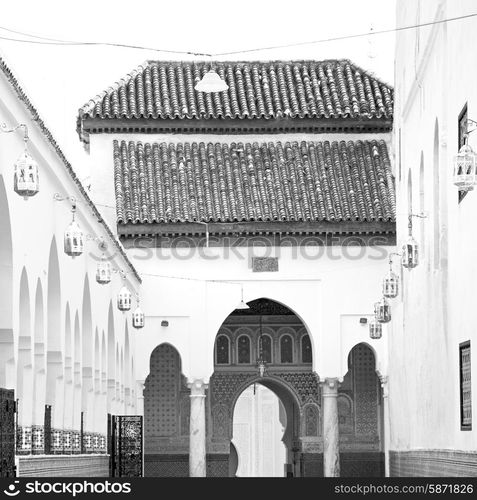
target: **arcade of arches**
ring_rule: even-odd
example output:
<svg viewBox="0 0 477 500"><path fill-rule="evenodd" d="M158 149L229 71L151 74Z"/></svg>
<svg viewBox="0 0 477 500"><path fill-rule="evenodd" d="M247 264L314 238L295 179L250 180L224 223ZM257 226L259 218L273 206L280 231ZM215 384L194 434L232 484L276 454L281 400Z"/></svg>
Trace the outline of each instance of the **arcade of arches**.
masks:
<svg viewBox="0 0 477 500"><path fill-rule="evenodd" d="M145 382L144 397L145 441L144 476L183 476L194 475L194 468L204 468L208 476L234 476L237 468L237 454L232 444L234 408L239 397L251 384L260 384L271 390L280 399L286 414L283 442L286 448L286 460L284 475L299 477L339 474L343 476L384 476L382 399L380 385L375 370L374 353L366 344L358 344L349 352L348 371L341 384L335 379L322 381L312 368L312 344L305 326L293 312L284 306L267 299L259 299L248 303L250 310L234 310L226 319L217 334L214 350L214 372L208 384L189 384L181 372L181 357L171 344L162 344L156 347L150 358L150 372ZM265 374L261 377L256 366L261 346L262 357L266 362Z"/></svg>

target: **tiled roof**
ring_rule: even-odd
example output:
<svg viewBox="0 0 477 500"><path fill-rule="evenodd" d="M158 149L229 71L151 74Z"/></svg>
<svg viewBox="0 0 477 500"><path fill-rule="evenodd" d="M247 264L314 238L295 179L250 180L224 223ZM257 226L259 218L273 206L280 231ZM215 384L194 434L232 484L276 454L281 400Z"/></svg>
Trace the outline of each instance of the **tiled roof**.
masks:
<svg viewBox="0 0 477 500"><path fill-rule="evenodd" d="M394 183L386 143L382 141L326 141L247 143L148 143L114 140L114 173L118 223L127 224L207 222L293 221L395 221L395 202Z"/></svg>
<svg viewBox="0 0 477 500"><path fill-rule="evenodd" d="M210 94L195 91L194 86L210 67L210 62L185 62L149 61L112 87L88 102L79 112L79 126L84 118L115 119L130 119L135 118L154 119L275 119L280 117L323 119L337 118L344 119L391 119L393 114L393 88L347 60L330 60L324 61L214 62L216 71L229 85L228 91Z"/></svg>

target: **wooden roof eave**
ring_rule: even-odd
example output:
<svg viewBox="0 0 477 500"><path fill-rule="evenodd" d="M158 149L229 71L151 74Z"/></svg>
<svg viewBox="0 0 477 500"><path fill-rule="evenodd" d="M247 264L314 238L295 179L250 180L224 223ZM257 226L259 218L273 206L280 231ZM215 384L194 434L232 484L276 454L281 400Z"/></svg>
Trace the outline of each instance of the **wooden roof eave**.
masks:
<svg viewBox="0 0 477 500"><path fill-rule="evenodd" d="M78 122L78 126L82 125L81 130L82 136L93 133L182 133L187 134L214 133L227 133L231 134L252 133L314 132L322 133L345 132L388 132L392 130L393 120L385 117L377 118L254 118L247 119L233 118L188 119L152 118L113 118L109 119L96 117L94 118L84 118Z"/></svg>
<svg viewBox="0 0 477 500"><path fill-rule="evenodd" d="M252 221L248 222L208 222L209 235L217 236L244 235L250 236L255 235L269 235L273 234L292 235L374 235L381 234L396 235L396 223L392 221L342 221L338 222L320 221L293 222L283 221ZM121 223L117 224L118 235L125 237L132 237L141 235L180 236L205 235L205 224L190 222L168 223Z"/></svg>

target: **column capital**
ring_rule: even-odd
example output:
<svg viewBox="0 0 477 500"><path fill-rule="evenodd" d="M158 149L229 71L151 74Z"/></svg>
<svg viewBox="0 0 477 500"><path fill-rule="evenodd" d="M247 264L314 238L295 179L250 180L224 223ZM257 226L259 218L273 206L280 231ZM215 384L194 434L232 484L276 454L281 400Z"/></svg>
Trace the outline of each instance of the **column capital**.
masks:
<svg viewBox="0 0 477 500"><path fill-rule="evenodd" d="M340 384L340 382L339 378L335 377L333 378L326 378L320 381L320 384L322 388L322 393L323 397L336 397L338 392L338 388Z"/></svg>
<svg viewBox="0 0 477 500"><path fill-rule="evenodd" d="M205 391L208 387L208 383L206 385L202 379L197 379L192 382L189 382L188 385L191 391L190 397L205 397Z"/></svg>

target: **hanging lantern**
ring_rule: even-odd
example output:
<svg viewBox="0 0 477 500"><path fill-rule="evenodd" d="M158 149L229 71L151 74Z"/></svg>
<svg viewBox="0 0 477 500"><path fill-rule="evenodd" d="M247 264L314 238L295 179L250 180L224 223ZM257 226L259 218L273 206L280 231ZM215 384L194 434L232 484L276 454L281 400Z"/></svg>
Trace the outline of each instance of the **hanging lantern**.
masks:
<svg viewBox="0 0 477 500"><path fill-rule="evenodd" d="M111 279L111 271L112 273L110 262L107 261L104 252L101 259L97 265L96 275L96 279L97 283L102 284L106 284L110 283Z"/></svg>
<svg viewBox="0 0 477 500"><path fill-rule="evenodd" d="M145 323L145 316L143 312L140 308L139 305L132 314L132 324L134 328L139 329L143 328Z"/></svg>
<svg viewBox="0 0 477 500"><path fill-rule="evenodd" d="M411 269L415 268L418 264L418 245L415 239L410 234L407 240L402 247L402 265L407 268Z"/></svg>
<svg viewBox="0 0 477 500"><path fill-rule="evenodd" d="M389 298L394 298L398 296L399 290L399 278L391 269L383 280L383 293L384 297Z"/></svg>
<svg viewBox="0 0 477 500"><path fill-rule="evenodd" d="M375 304L375 316L377 321L381 323L388 323L391 319L391 308L385 297L383 297L383 299Z"/></svg>
<svg viewBox="0 0 477 500"><path fill-rule="evenodd" d="M28 153L26 149L24 151L14 164L14 191L26 199L35 195L39 192L39 179L38 164L29 153Z"/></svg>
<svg viewBox="0 0 477 500"><path fill-rule="evenodd" d="M382 336L382 323L380 323L376 318L372 318L374 319L369 323L369 335L371 339L380 339Z"/></svg>
<svg viewBox="0 0 477 500"><path fill-rule="evenodd" d="M260 358L257 363L258 370L259 374L260 377L264 377L266 369L266 364L264 360Z"/></svg>
<svg viewBox="0 0 477 500"><path fill-rule="evenodd" d="M210 69L194 87L196 91L208 93L219 92L227 91L229 87L225 81L220 77L214 69Z"/></svg>
<svg viewBox="0 0 477 500"><path fill-rule="evenodd" d="M454 158L453 162L454 166L453 175L453 181L460 191L464 191L465 192L473 190L475 185L477 185L477 155L467 143L467 138L466 136L464 145L460 149L458 153Z"/></svg>
<svg viewBox="0 0 477 500"><path fill-rule="evenodd" d="M126 286L123 286L119 292L117 298L117 305L119 310L124 311L129 311L131 308L131 293Z"/></svg>
<svg viewBox="0 0 477 500"><path fill-rule="evenodd" d="M66 254L73 257L81 255L83 252L83 232L78 224L75 219L75 214L76 208L73 204L72 211L73 216L72 221L65 231L64 236L64 250Z"/></svg>

